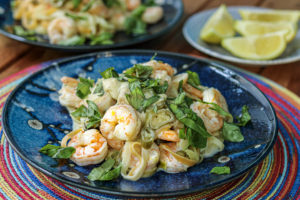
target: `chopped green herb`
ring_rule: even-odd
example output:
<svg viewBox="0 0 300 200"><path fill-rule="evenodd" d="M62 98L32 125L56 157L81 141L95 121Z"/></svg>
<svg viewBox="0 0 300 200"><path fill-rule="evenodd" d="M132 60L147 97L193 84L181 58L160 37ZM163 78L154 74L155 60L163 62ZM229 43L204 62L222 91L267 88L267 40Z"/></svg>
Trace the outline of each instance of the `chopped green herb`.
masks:
<svg viewBox="0 0 300 200"><path fill-rule="evenodd" d="M116 6L120 5L120 4L119 0L103 0L103 4L104 3L106 7L110 8L114 6L115 4Z"/></svg>
<svg viewBox="0 0 300 200"><path fill-rule="evenodd" d="M75 111L71 113L72 116L76 118L85 117L87 117L87 108L85 106L81 105L80 107L75 110Z"/></svg>
<svg viewBox="0 0 300 200"><path fill-rule="evenodd" d="M74 147L64 147L48 144L47 144L38 151L53 158L62 159L66 159L70 158L75 151L76 151Z"/></svg>
<svg viewBox="0 0 300 200"><path fill-rule="evenodd" d="M21 26L15 25L17 26L13 26L13 30L15 34L19 36L24 37L29 40L36 41L37 39L36 35L35 37L35 33L34 31L30 31L26 30Z"/></svg>
<svg viewBox="0 0 300 200"><path fill-rule="evenodd" d="M225 174L230 174L230 168L228 166L225 166L221 167L215 167L209 172L211 173L220 174L218 175Z"/></svg>
<svg viewBox="0 0 300 200"><path fill-rule="evenodd" d="M113 34L106 32L101 33L100 35L91 37L91 41L90 44L93 45L105 45L112 44L114 43L112 39L113 38Z"/></svg>
<svg viewBox="0 0 300 200"><path fill-rule="evenodd" d="M155 137L156 136L153 130L148 128L143 128L141 131L141 140L143 148L147 149L151 148L152 144L154 143Z"/></svg>
<svg viewBox="0 0 300 200"><path fill-rule="evenodd" d="M146 0L146 2L145 0L143 4L150 7L153 6L157 5L156 4L154 0Z"/></svg>
<svg viewBox="0 0 300 200"><path fill-rule="evenodd" d="M80 77L80 81L77 86L76 93L76 94L79 98L84 99L86 97L91 93L90 88L93 87L94 82L93 80Z"/></svg>
<svg viewBox="0 0 300 200"><path fill-rule="evenodd" d="M78 8L79 4L80 6L81 0L72 0L73 6L75 9Z"/></svg>
<svg viewBox="0 0 300 200"><path fill-rule="evenodd" d="M100 73L103 78L106 79L111 78L115 78L119 77L118 73L115 71L113 67L111 67L109 68L104 71Z"/></svg>
<svg viewBox="0 0 300 200"><path fill-rule="evenodd" d="M109 172L114 165L115 164L115 160L111 159L107 159L109 160L106 160L103 164L98 167L93 169L90 173L87 178L92 181L100 180L100 179L105 173Z"/></svg>
<svg viewBox="0 0 300 200"><path fill-rule="evenodd" d="M183 92L181 93L175 98L174 103L174 104L179 105L184 103L186 94L187 93Z"/></svg>
<svg viewBox="0 0 300 200"><path fill-rule="evenodd" d="M130 16L126 18L126 19L124 23L125 30L127 34L140 35L147 33L146 32L146 23L141 20L141 17L144 11L146 10L146 6L142 5L140 6L134 10L132 12Z"/></svg>
<svg viewBox="0 0 300 200"><path fill-rule="evenodd" d="M99 180L104 181L108 181L118 178L120 174L121 170L121 165L118 166L118 167L109 171L102 176L101 176Z"/></svg>
<svg viewBox="0 0 300 200"><path fill-rule="evenodd" d="M166 81L165 80L163 85L160 85L160 81L157 79L147 79L146 81L142 82L141 83L141 87L144 88L152 88L156 94L162 94L166 93L166 92L168 88L168 82Z"/></svg>
<svg viewBox="0 0 300 200"><path fill-rule="evenodd" d="M182 139L186 139L185 129L183 128L179 130L179 138Z"/></svg>
<svg viewBox="0 0 300 200"><path fill-rule="evenodd" d="M95 2L97 0L91 0L82 8L81 12L87 12L89 9L90 11L90 9Z"/></svg>
<svg viewBox="0 0 300 200"><path fill-rule="evenodd" d="M68 39L60 41L59 44L62 45L68 46L75 45L83 45L85 42L85 38L81 36L77 36L79 35L75 36L74 36Z"/></svg>
<svg viewBox="0 0 300 200"><path fill-rule="evenodd" d="M85 16L81 16L70 13L65 13L65 16L72 18L74 20L87 20L87 17Z"/></svg>
<svg viewBox="0 0 300 200"><path fill-rule="evenodd" d="M151 74L153 70L154 69L150 66L147 66L139 64L135 64L134 66L128 69L124 72L125 76L129 78L140 78L147 79Z"/></svg>
<svg viewBox="0 0 300 200"><path fill-rule="evenodd" d="M157 55L156 51L152 57L151 57L150 61L154 60Z"/></svg>
<svg viewBox="0 0 300 200"><path fill-rule="evenodd" d="M95 91L94 89L93 94L98 94L98 96L103 96L105 92L103 88L103 84L102 81L100 81L96 84Z"/></svg>
<svg viewBox="0 0 300 200"><path fill-rule="evenodd" d="M237 117L238 122L237 125L240 126L244 126L251 120L251 116L248 111L248 106L246 105L245 104L242 108L242 113L240 117Z"/></svg>
<svg viewBox="0 0 300 200"><path fill-rule="evenodd" d="M224 121L223 127L222 130L222 134L225 140L227 140L231 142L241 142L245 139L244 138L241 132L239 127L237 125L230 123L228 123Z"/></svg>
<svg viewBox="0 0 300 200"><path fill-rule="evenodd" d="M198 74L195 72L193 72L189 70L187 71L188 75L188 83L194 87L196 87L197 89L198 85L202 84L200 82L200 80Z"/></svg>

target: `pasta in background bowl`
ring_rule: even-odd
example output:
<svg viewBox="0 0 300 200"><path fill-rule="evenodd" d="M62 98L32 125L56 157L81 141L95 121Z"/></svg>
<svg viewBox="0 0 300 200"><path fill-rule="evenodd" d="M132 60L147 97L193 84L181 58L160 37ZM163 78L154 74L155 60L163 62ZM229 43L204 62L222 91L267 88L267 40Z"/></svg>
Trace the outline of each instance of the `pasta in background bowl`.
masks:
<svg viewBox="0 0 300 200"><path fill-rule="evenodd" d="M224 142L224 150L217 153L212 157L207 156L200 164L194 165L201 160L192 153L183 162L191 164L187 171L178 173L167 173L160 171L147 178L140 178L136 181L128 180L127 175L135 175L135 173L127 174L132 167L122 172L125 176L116 179L115 175L121 168L117 162L115 151L108 152L107 156L116 160L107 159L104 164L80 166L83 162L74 157L75 164L69 160L63 164L48 156L42 154L38 151L47 144L59 146L60 142L69 133L71 138L87 127L80 127L81 119L77 120L74 127L77 132L72 132L73 124L67 110L59 104L58 91L62 88L69 92L71 88L63 88L60 79L65 76L75 78L71 83L79 77L86 77L78 81L88 83L87 78L95 80L100 77L99 71L104 72L101 77L116 76L111 67L113 67L118 75L135 64L148 62L155 53L151 51L131 50L89 54L75 57L55 62L48 67L33 75L22 83L9 97L4 109L3 122L7 138L14 148L27 162L48 175L66 183L82 188L105 193L125 196L146 197L154 197L186 194L216 186L234 179L258 164L268 153L273 146L277 133L276 117L272 107L263 94L254 86L235 72L227 68L225 64L216 62L182 55L163 52L157 52L155 59L174 67L176 74L183 74L188 70L196 72L201 81L201 85L211 88L217 88L226 99L230 113L235 117L240 115L243 105L247 105L252 121L240 129L245 140L238 138L239 142ZM85 126L90 126L89 130L80 136L81 144L88 141L84 139L85 135L100 137L96 125L99 121L106 119L106 113L112 114L118 112L125 115L124 109L134 111L130 108L141 104L133 99L136 95L129 92L125 98L115 99L108 108L100 120L94 110L89 108L92 103L82 104L93 116L87 114L88 120ZM117 138L126 141L122 149L128 155L133 154L138 155L143 154L142 148L151 148L152 141L145 139L128 141L116 133ZM164 113L163 121L152 119L148 124L153 129L160 129L163 125L156 122L167 122L173 123L174 119L183 120L171 105L157 108L156 114ZM160 148L153 147L153 152L161 151L167 151L181 161L186 158L185 154L174 152L172 143L166 141L156 142ZM174 95L175 99L169 98L181 111L188 112L182 105L183 94L179 95ZM218 167L214 172L218 173L221 167L230 167L230 173L223 169L225 173L217 174L210 173L213 168ZM124 105L124 103L115 105L117 101L126 101L128 96L130 104L115 110L115 106ZM150 109L143 102L141 107L137 106L134 112ZM56 158L62 158L68 154L69 149L62 154L56 154ZM120 75L117 80L109 78L101 80L120 81L124 78ZM95 167L99 169L95 176L89 176ZM112 88L110 96L114 92L119 95L123 93ZM157 166L170 172L168 166ZM132 69L127 73L131 76L136 75ZM196 105L210 100L195 101ZM99 128L104 137L110 138L103 133L104 129ZM79 95L83 97L85 89L82 89ZM149 170L144 176L150 175L154 172ZM78 110L74 117L82 116ZM134 135L125 135L130 138L139 137ZM132 84L138 84L133 81L128 83L124 81L123 83ZM151 98L143 91L147 100ZM223 144L215 140L210 143ZM126 158L122 157L122 162L126 164ZM129 91L134 91L135 87L130 87ZM110 181L105 181L110 177L115 177ZM137 123L135 127L144 128ZM103 169L107 175L102 176ZM181 122L186 126L189 122ZM93 181L96 176L101 178ZM93 96L87 97L93 101ZM160 81L163 77L159 73ZM139 73L140 76L148 74ZM167 75L164 79L168 82ZM195 83L189 81L189 85ZM79 88L85 88L82 84ZM62 95L59 99L62 103ZM65 105L71 102L65 101ZM198 119L192 117L192 121ZM64 146L64 141L60 144Z"/></svg>
<svg viewBox="0 0 300 200"><path fill-rule="evenodd" d="M90 1L80 0L73 1L69 0L55 1L57 0L40 0L36 1L28 0L23 1L16 0L12 1L1 1L1 6L4 10L4 13L0 13L1 22L0 23L0 32L8 37L31 44L64 50L75 51L83 51L118 47L135 44L149 40L159 36L165 33L175 26L182 16L183 10L183 3L179 0L174 0L162 2L134 0L94 0Z"/></svg>

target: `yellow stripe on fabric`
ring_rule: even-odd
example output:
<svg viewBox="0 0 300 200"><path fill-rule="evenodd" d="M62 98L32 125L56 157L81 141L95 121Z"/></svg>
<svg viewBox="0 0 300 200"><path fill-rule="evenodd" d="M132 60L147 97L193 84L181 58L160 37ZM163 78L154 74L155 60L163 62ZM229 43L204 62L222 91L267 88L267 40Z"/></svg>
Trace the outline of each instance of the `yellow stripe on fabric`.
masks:
<svg viewBox="0 0 300 200"><path fill-rule="evenodd" d="M78 200L83 199L81 200L85 200L83 198L79 198L78 196L68 193L66 191L59 187L48 179L50 178L48 177L42 173L39 172L35 169L29 165L28 166L32 172L37 178L40 181L47 187L50 189L52 189L48 187L50 186L55 189L59 191L70 198Z"/></svg>
<svg viewBox="0 0 300 200"><path fill-rule="evenodd" d="M262 163L261 170L259 174L256 177L252 183L248 186L246 190L243 191L234 198L238 198L242 196L243 196L243 200L244 199L247 199L252 197L256 195L257 195L256 191L260 191L260 189L264 186L267 181L267 178L263 179L265 180L262 179L268 169L269 156L267 156L265 160ZM255 172L256 175L257 171L257 169ZM268 171L268 175L270 172L271 171ZM246 194L246 196L245 196L242 195ZM263 181L263 182L260 181L264 180ZM250 194L249 192L250 190ZM254 190L254 194L253 192Z"/></svg>

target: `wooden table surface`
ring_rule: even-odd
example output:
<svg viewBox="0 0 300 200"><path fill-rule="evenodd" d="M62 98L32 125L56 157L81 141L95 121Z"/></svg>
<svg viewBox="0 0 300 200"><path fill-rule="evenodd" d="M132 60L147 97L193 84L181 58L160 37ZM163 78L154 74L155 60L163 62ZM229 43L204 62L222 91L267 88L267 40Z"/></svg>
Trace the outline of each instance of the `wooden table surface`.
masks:
<svg viewBox="0 0 300 200"><path fill-rule="evenodd" d="M209 57L190 46L185 40L182 33L182 27L187 18L197 12L212 8L218 7L221 3L225 3L227 6L236 5L245 5L281 9L296 9L300 10L300 0L234 0L183 0L185 8L184 9L184 15L178 26L169 33L161 38L150 41L149 42L128 47L126 48L141 49L149 49L169 51L196 55L204 57ZM29 66L53 59L74 55L74 53L59 52L59 51L32 46L12 40L0 35L0 80L1 80ZM293 63L266 67L262 66L243 66L234 64L234 65L268 78L280 84L300 96L300 61Z"/></svg>

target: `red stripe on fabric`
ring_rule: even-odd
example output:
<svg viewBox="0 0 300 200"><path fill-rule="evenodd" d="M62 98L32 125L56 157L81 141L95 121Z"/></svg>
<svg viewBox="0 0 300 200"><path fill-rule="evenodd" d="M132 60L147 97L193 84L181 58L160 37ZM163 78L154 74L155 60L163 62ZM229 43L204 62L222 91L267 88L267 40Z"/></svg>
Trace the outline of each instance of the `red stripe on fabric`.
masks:
<svg viewBox="0 0 300 200"><path fill-rule="evenodd" d="M9 166L11 169L11 173L13 173L19 183L15 182L16 184L16 185L20 186L22 183L22 192L23 190L25 194L26 191L28 194L32 194L32 196L36 196L34 197L39 198L39 196L35 193L21 180L13 167L11 162L8 162ZM7 142L6 149L6 157L10 158L9 157L9 146ZM23 187L27 189L27 191L23 189ZM14 178L13 176L12 179Z"/></svg>
<svg viewBox="0 0 300 200"><path fill-rule="evenodd" d="M6 85L11 82L18 79L20 77L22 77L29 73L32 73L36 71L42 67L42 64L37 64L39 65L35 65L22 70L0 81L0 88L5 84L3 83L7 83L4 85Z"/></svg>
<svg viewBox="0 0 300 200"><path fill-rule="evenodd" d="M9 177L9 172L10 172L8 168L7 168L5 164L7 163L3 162L1 163L3 164L2 166L3 170L2 171L0 167L0 171L2 175L2 176L5 181L10 187L12 189L16 192L17 195L23 199L25 199L24 192L17 186L19 186L14 180L13 182L13 177ZM2 144L0 147L0 148L2 152L0 152L1 159L2 161L6 160L4 158L4 152L5 152Z"/></svg>
<svg viewBox="0 0 300 200"><path fill-rule="evenodd" d="M5 197L1 192L0 194L0 198L4 200L5 198Z"/></svg>

